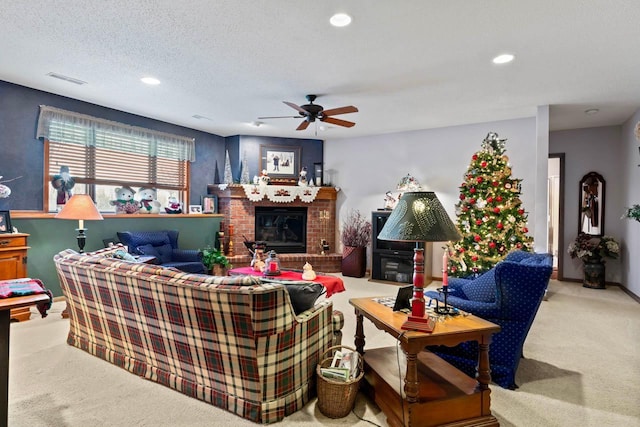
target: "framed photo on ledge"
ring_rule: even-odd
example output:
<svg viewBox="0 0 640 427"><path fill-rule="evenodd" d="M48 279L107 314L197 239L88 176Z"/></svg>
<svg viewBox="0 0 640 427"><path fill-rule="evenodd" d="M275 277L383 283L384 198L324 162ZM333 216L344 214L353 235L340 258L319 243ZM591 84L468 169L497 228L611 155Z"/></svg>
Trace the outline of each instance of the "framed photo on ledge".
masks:
<svg viewBox="0 0 640 427"><path fill-rule="evenodd" d="M300 161L300 157L301 147L278 146L260 145L260 170L266 170L270 177L291 178L296 178L301 168Z"/></svg>
<svg viewBox="0 0 640 427"><path fill-rule="evenodd" d="M0 233L12 233L13 229L12 230L10 215L10 211L6 210L2 210L1 212L0 210Z"/></svg>
<svg viewBox="0 0 640 427"><path fill-rule="evenodd" d="M218 199L217 195L206 195L201 198L202 209L202 213L207 214L213 214L218 213Z"/></svg>
<svg viewBox="0 0 640 427"><path fill-rule="evenodd" d="M189 214L201 214L202 212L202 206L200 205L189 205Z"/></svg>

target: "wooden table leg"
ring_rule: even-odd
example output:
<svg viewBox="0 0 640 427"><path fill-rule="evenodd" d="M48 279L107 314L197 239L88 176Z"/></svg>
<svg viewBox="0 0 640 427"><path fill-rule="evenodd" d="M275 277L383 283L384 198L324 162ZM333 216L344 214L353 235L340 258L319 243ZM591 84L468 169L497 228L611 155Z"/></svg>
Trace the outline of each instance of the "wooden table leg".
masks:
<svg viewBox="0 0 640 427"><path fill-rule="evenodd" d="M483 338L482 342L479 342L478 365L477 374L477 378L479 385L479 390L488 390L491 379L490 372L489 351L489 347L491 339L490 335Z"/></svg>
<svg viewBox="0 0 640 427"><path fill-rule="evenodd" d="M419 387L417 363L417 354L403 347L404 352L406 356L406 372L404 388L406 399L408 403L413 403L418 401L418 395Z"/></svg>
<svg viewBox="0 0 640 427"><path fill-rule="evenodd" d="M9 370L9 351L10 329L10 310L0 310L0 427L6 427L8 424L8 406Z"/></svg>
<svg viewBox="0 0 640 427"><path fill-rule="evenodd" d="M363 316L356 308L355 312L356 316L356 322L355 343L356 349L359 354L363 355L364 351L365 339L363 325Z"/></svg>

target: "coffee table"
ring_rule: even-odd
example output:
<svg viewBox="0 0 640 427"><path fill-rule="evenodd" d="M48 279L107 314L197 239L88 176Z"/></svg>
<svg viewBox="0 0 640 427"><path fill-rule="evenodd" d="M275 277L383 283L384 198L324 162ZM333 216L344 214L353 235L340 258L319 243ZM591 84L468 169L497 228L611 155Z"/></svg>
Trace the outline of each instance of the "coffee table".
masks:
<svg viewBox="0 0 640 427"><path fill-rule="evenodd" d="M396 312L370 298L349 299L349 303L355 307L356 321L355 347L364 358L365 380L362 387L387 416L389 426L435 426L451 424L457 426L499 426L498 420L490 413L490 388L489 347L492 335L500 330L499 326L473 315L450 317L443 321L438 321L432 333L402 330L402 325L407 319L407 314ZM469 377L425 348L430 345L444 345L451 346L470 340L479 342L478 370L476 379ZM397 346L366 350L363 323L365 316L379 329L395 337L399 342L405 357L399 356Z"/></svg>
<svg viewBox="0 0 640 427"><path fill-rule="evenodd" d="M343 292L345 289L342 279L336 276L326 275L317 275L313 282L321 283L326 288L326 296L329 297L335 293ZM268 276L271 279L286 281L302 281L302 273L293 271L289 271L283 270L281 274L277 276ZM254 271L252 267L243 267L241 268L236 268L228 270L227 274L231 276L236 275L244 275L263 276L262 272Z"/></svg>

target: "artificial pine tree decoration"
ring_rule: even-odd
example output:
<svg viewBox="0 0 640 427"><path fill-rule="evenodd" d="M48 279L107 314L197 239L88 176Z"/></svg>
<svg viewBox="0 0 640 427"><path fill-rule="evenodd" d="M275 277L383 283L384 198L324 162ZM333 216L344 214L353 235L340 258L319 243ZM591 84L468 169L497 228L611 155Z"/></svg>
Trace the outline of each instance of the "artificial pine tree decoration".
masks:
<svg viewBox="0 0 640 427"><path fill-rule="evenodd" d="M225 164L224 169L224 184L232 184L233 182L232 172L231 168L229 154L227 150L226 152Z"/></svg>
<svg viewBox="0 0 640 427"><path fill-rule="evenodd" d="M482 143L481 150L474 154L460 188L460 201L456 204L457 226L463 238L457 242L450 242L447 249L449 253L448 273L452 276L463 277L486 272L513 250L518 249L531 251L533 238L527 235L527 216L520 200L521 188L521 179L512 178L509 159L505 154L505 139L499 139L496 133L490 132Z"/></svg>
<svg viewBox="0 0 640 427"><path fill-rule="evenodd" d="M246 152L243 152L243 157L241 167L242 168L240 184L250 184L250 175L248 167L248 162L246 156Z"/></svg>

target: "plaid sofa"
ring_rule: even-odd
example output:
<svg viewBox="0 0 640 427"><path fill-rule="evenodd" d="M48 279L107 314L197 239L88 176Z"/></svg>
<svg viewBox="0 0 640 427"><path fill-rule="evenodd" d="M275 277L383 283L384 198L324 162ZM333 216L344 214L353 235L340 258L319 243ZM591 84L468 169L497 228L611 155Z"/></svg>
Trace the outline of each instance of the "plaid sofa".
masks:
<svg viewBox="0 0 640 427"><path fill-rule="evenodd" d="M117 248L111 248L81 255L69 249L56 254L54 260L70 316L70 327L67 342L133 373L224 409L255 422L273 423L300 409L315 393L315 368L324 351L338 342L343 322L342 313L332 310L332 302L322 300L313 308L295 316L286 287L276 283L261 283L259 278L250 276L220 277L186 273L160 266L121 261L110 256Z"/></svg>

